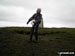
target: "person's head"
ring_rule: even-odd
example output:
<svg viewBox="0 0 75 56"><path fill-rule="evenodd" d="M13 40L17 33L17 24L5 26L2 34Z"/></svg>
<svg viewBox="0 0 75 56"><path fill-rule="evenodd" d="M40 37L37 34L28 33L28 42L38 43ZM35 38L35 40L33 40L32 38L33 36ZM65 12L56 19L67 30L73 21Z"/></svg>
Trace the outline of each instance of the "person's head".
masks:
<svg viewBox="0 0 75 56"><path fill-rule="evenodd" d="M41 13L41 9L39 7L37 10L37 13L41 14L39 13Z"/></svg>

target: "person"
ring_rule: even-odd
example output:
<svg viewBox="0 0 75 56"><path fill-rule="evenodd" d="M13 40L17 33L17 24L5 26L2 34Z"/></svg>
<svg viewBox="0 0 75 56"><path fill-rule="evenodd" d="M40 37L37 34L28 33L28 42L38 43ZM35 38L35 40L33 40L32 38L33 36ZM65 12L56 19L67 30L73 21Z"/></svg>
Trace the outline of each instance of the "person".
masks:
<svg viewBox="0 0 75 56"><path fill-rule="evenodd" d="M27 24L34 19L36 21L33 21L33 23L30 33L30 41L32 41L32 39L34 31L35 29L35 38L37 42L38 40L38 31L39 25L41 22L42 17L41 10L42 9L38 8L35 14L28 20Z"/></svg>

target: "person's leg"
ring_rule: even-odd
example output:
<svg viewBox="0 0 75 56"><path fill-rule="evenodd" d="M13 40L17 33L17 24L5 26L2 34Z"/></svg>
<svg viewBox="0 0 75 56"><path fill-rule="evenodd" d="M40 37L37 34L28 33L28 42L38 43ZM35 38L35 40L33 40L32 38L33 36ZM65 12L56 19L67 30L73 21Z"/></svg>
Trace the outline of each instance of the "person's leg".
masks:
<svg viewBox="0 0 75 56"><path fill-rule="evenodd" d="M38 39L38 28L39 24L36 24L35 29L35 37L37 41Z"/></svg>
<svg viewBox="0 0 75 56"><path fill-rule="evenodd" d="M35 24L34 24L31 29L30 34L30 41L32 41L33 34L35 26Z"/></svg>

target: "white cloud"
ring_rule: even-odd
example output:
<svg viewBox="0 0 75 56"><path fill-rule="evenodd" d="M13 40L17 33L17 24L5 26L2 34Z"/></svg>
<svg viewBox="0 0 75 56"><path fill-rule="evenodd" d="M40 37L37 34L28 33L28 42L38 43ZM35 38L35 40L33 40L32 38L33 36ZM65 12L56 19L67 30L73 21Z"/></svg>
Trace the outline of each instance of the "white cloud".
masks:
<svg viewBox="0 0 75 56"><path fill-rule="evenodd" d="M44 20L45 28L46 26L53 27L75 27L74 24L75 26L75 15L74 17L75 13L75 0L0 0L0 21L5 21L3 22L7 21L12 22L16 22L16 24L19 23L24 23L25 24L31 15L32 16L35 12L37 7L38 9L39 7L42 8L42 12Z"/></svg>
<svg viewBox="0 0 75 56"><path fill-rule="evenodd" d="M32 11L31 13L31 10L28 10L23 7L15 6L4 6L0 5L0 20L9 21L14 21L21 22L25 22L26 21L28 17L26 16L30 15L29 16L31 15ZM28 12L29 13L30 13L29 15Z"/></svg>
<svg viewBox="0 0 75 56"><path fill-rule="evenodd" d="M14 22L4 21L0 21L0 27L5 27L12 26L16 26L14 27L18 26L21 27L19 26L25 27L29 27L31 25L27 25L23 23Z"/></svg>

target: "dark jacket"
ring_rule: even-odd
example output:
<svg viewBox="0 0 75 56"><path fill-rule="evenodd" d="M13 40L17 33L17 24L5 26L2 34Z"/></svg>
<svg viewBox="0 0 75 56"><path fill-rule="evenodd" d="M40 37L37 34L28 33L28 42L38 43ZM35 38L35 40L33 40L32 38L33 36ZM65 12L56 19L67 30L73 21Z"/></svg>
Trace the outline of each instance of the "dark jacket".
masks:
<svg viewBox="0 0 75 56"><path fill-rule="evenodd" d="M29 22L34 19L35 19L36 22L41 22L42 16L42 14L35 13L28 21Z"/></svg>

